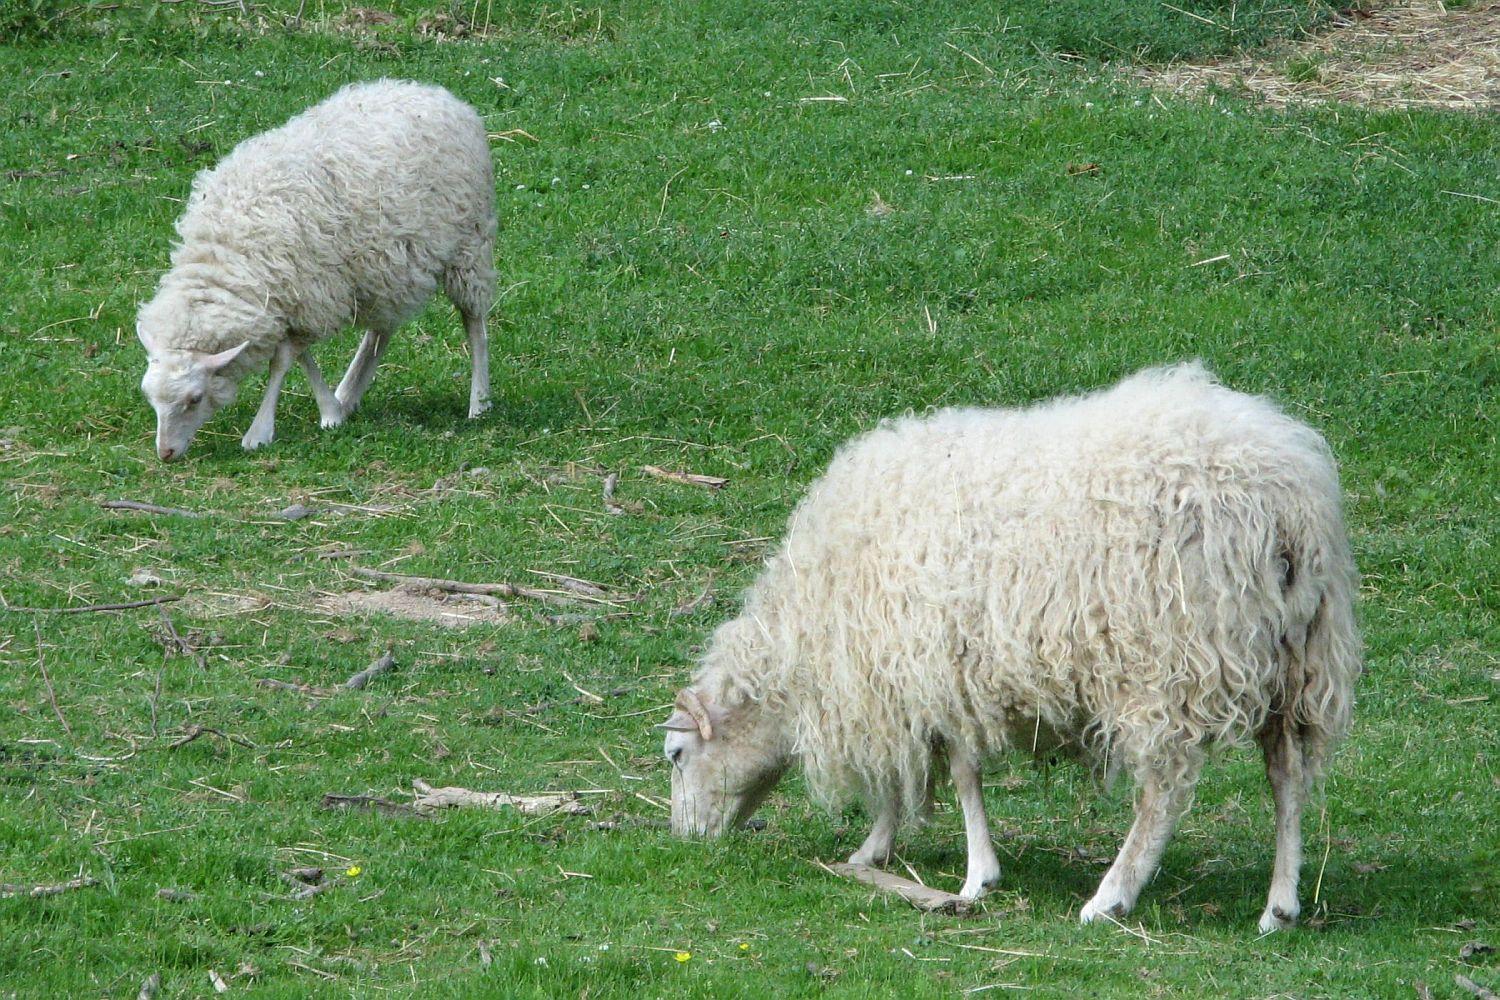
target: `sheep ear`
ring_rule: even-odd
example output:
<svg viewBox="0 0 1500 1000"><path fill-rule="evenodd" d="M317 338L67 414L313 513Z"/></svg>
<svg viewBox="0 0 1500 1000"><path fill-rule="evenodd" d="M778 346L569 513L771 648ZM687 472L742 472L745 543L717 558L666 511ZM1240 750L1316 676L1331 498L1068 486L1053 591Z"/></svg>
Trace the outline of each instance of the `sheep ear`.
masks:
<svg viewBox="0 0 1500 1000"><path fill-rule="evenodd" d="M149 355L154 355L156 352L154 341L150 335L143 327L138 324L136 328L137 336L143 347Z"/></svg>
<svg viewBox="0 0 1500 1000"><path fill-rule="evenodd" d="M224 368L233 361L250 345L247 341L235 347L218 353L206 356L203 361L203 367L210 372L216 372Z"/></svg>
<svg viewBox="0 0 1500 1000"><path fill-rule="evenodd" d="M684 711L678 708L671 717L662 723L658 724L657 728L674 731L698 731L698 724Z"/></svg>
<svg viewBox="0 0 1500 1000"><path fill-rule="evenodd" d="M700 694L691 688L686 688L678 693L675 704L678 710L685 713L695 724L703 740L708 741L713 738L713 719L707 702Z"/></svg>

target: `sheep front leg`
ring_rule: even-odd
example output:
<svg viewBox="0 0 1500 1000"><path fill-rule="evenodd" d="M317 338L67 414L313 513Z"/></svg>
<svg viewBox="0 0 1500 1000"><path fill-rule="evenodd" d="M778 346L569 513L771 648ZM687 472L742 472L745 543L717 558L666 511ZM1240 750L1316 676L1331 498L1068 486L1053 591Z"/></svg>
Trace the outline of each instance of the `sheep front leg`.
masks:
<svg viewBox="0 0 1500 1000"><path fill-rule="evenodd" d="M967 866L966 879L959 896L967 900L976 900L999 883L1001 871L990 833L982 793L982 776L978 758L966 752L950 750L950 769L964 817L967 849Z"/></svg>
<svg viewBox="0 0 1500 1000"><path fill-rule="evenodd" d="M268 380L264 396L250 427L242 438L242 446L247 450L254 450L270 443L274 437L274 417L280 391L285 378L295 358L295 352L291 342L283 340L277 347L271 359Z"/></svg>
<svg viewBox="0 0 1500 1000"><path fill-rule="evenodd" d="M320 413L320 425L325 429L341 425L344 419L343 407L327 384L309 348L297 357L308 380Z"/></svg>
<svg viewBox="0 0 1500 1000"><path fill-rule="evenodd" d="M1144 885L1155 873L1163 853L1178 820L1190 802L1202 760L1196 757L1179 763L1176 769L1181 778L1174 777L1172 767L1152 770L1142 778L1135 808L1135 820L1119 854L1094 895L1081 911L1080 918L1083 923L1090 923L1102 917L1116 918L1124 916L1133 908Z"/></svg>
<svg viewBox="0 0 1500 1000"><path fill-rule="evenodd" d="M899 822L899 812L896 800L891 797L880 804L873 827L865 840L849 859L848 863L857 865L882 866L889 862L893 853L895 835Z"/></svg>
<svg viewBox="0 0 1500 1000"><path fill-rule="evenodd" d="M357 407L372 379L380 358L390 339L390 332L370 329L365 334L348 369L334 394L341 405L345 415L352 413Z"/></svg>
<svg viewBox="0 0 1500 1000"><path fill-rule="evenodd" d="M471 419L479 416L490 408L490 382L486 324L484 314L462 311L472 361L471 395L468 415Z"/></svg>
<svg viewBox="0 0 1500 1000"><path fill-rule="evenodd" d="M1302 856L1301 817L1306 787L1301 741L1291 720L1277 717L1260 736L1268 780L1272 786L1276 815L1276 852L1267 904L1258 925L1262 934L1291 927L1299 917L1298 885Z"/></svg>

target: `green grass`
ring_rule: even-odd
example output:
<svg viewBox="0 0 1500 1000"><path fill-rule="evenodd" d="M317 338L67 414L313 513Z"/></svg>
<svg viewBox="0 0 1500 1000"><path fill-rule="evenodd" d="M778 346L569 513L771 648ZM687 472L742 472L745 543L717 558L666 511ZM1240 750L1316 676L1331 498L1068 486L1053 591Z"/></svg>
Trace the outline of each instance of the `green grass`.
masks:
<svg viewBox="0 0 1500 1000"><path fill-rule="evenodd" d="M1144 0L926 4L499 3L432 11L403 2L392 23L352 29L340 5L310 0L300 29L281 28L284 0L253 17L185 5L64 10L37 0L1 16L0 243L0 593L13 606L128 600L138 567L163 577L177 629L215 635L204 666L162 652L155 613L0 616L0 882L43 883L88 874L101 885L45 899L0 899L0 996L129 995L154 971L168 996L207 995L209 969L266 995L935 996L1002 982L1041 996L1411 997L1417 979L1450 996L1460 945L1497 932L1496 415L1500 220L1495 117L1156 101L1096 60L1216 53L1315 24L1323 6L1177 3L1234 34ZM952 404L1016 404L1107 383L1141 366L1201 356L1232 386L1270 394L1324 431L1342 461L1370 655L1355 729L1307 826L1304 929L1256 941L1272 850L1268 795L1252 756L1233 752L1213 768L1126 934L1074 922L1128 823L1128 793L1100 796L1077 769L998 761L989 800L1006 868L1004 886L979 918L926 918L817 869L857 845L862 819L816 812L793 779L763 809L768 828L711 845L679 843L654 824L668 783L651 725L837 443L888 414ZM470 424L462 333L450 307L437 302L400 334L358 417L328 434L294 374L268 452L240 451L261 381L205 428L186 463L155 462L132 315L160 275L192 173L345 82L386 74L448 85L516 141L496 140L503 298L492 317L496 409ZM460 630L318 612L316 595L358 587L329 549L366 549L356 562L463 579L533 581L532 570L564 572L644 595L626 617L556 623L524 604L511 624ZM597 813L622 825L458 811L427 820L321 810L323 792L401 795L413 779L502 791L604 787ZM961 828L952 808L903 840L904 857L930 882L956 888L963 868ZM391 644L402 668L364 691L316 700L257 686L260 677L337 685ZM281 869L320 863L362 872L310 900L290 902ZM99 501L127 497L212 512L195 521L103 511ZM268 515L294 501L389 507L284 524ZM644 463L729 477L718 494L647 478ZM574 697L574 684L628 695L526 715L520 707ZM620 517L601 509L602 471L620 471ZM190 725L212 726L253 746L211 736L168 750ZM455 42L421 35L424 24L480 28ZM352 354L352 334L320 349L327 370ZM675 617L712 580L716 604ZM1482 956L1468 974L1494 987L1500 975ZM53 712L39 666L43 656L68 733Z"/></svg>

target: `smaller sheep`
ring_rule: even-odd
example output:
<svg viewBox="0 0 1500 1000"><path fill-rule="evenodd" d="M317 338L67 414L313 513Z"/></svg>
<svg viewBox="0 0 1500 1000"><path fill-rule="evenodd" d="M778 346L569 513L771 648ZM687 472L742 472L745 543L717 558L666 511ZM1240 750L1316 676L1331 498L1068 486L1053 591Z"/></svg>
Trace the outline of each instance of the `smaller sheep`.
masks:
<svg viewBox="0 0 1500 1000"><path fill-rule="evenodd" d="M142 388L157 414L156 452L164 462L182 457L200 426L234 398L244 376L268 362L270 374L262 403L241 444L251 450L272 442L277 397L291 364L299 361L309 380L324 428L339 425L357 406L395 329L416 313L441 285L464 319L473 366L469 415L476 418L490 405L486 317L494 296L493 247L496 229L492 167L484 123L474 109L439 87L395 79L350 85L284 124L241 143L213 169L199 174L177 230L181 240L154 298L140 309L136 331L149 357ZM353 322L367 328L352 363L335 391L327 386L309 348Z"/></svg>
<svg viewBox="0 0 1500 1000"><path fill-rule="evenodd" d="M1299 914L1300 816L1308 792L1349 723L1361 649L1352 611L1355 582L1334 462L1322 437L1263 400L1225 389L1197 364L1142 372L1109 390L1020 410L950 410L888 423L844 446L792 516L785 541L746 595L742 614L718 628L692 684L679 693L664 744L672 769L672 829L680 835L717 836L746 820L792 762L800 761L813 795L831 806L850 791L862 798L875 822L851 863L886 863L901 821L924 811L934 774L945 766L958 792L966 830L969 869L960 895L976 899L1000 879L980 782L984 757L1008 749L1084 756L1107 774L1121 768L1136 779L1136 818L1116 861L1080 914L1084 922L1127 914L1156 869L1175 824L1188 806L1207 752L1215 745L1260 743L1276 807L1276 857L1261 931L1289 927Z"/></svg>

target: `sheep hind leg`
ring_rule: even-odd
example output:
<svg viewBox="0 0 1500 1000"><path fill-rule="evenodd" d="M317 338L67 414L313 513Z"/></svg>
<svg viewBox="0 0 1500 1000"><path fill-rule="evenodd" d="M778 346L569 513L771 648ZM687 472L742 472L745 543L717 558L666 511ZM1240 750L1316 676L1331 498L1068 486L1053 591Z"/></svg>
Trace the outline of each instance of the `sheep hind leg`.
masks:
<svg viewBox="0 0 1500 1000"><path fill-rule="evenodd" d="M1177 822L1190 803L1201 765L1201 758L1195 756L1172 767L1150 770L1141 780L1135 808L1135 820L1119 854L1094 895L1080 913L1081 922L1090 923L1102 917L1121 918L1133 908L1143 886L1154 874Z"/></svg>
<svg viewBox="0 0 1500 1000"><path fill-rule="evenodd" d="M899 810L895 798L888 798L880 804L873 827L865 840L849 859L848 864L875 866L878 867L887 864L893 855L895 834L899 823Z"/></svg>
<svg viewBox="0 0 1500 1000"><path fill-rule="evenodd" d="M289 341L283 341L277 347L271 359L268 380L263 398L250 427L242 438L242 446L247 450L254 450L271 443L274 438L274 418L280 391L285 378L294 360L294 348Z"/></svg>
<svg viewBox="0 0 1500 1000"><path fill-rule="evenodd" d="M470 350L472 366L471 393L468 417L472 419L478 417L490 408L490 379L487 334L484 313L461 308Z"/></svg>
<svg viewBox="0 0 1500 1000"><path fill-rule="evenodd" d="M967 850L967 868L965 881L959 895L966 900L976 900L999 883L1001 871L989 829L982 791L982 775L978 759L972 755L961 751L950 751L949 769L953 779L964 818Z"/></svg>
<svg viewBox="0 0 1500 1000"><path fill-rule="evenodd" d="M346 416L355 410L371 382L379 360L390 340L390 332L370 329L365 334L350 365L335 392L335 396Z"/></svg>
<svg viewBox="0 0 1500 1000"><path fill-rule="evenodd" d="M1278 716L1259 734L1267 775L1274 796L1276 821L1276 852L1267 904L1258 925L1262 934L1292 927L1299 915L1298 886L1302 855L1301 817L1306 789L1302 742L1291 720Z"/></svg>
<svg viewBox="0 0 1500 1000"><path fill-rule="evenodd" d="M345 416L342 405L326 382L309 348L301 353L298 359L308 380L320 414L320 424L324 429L341 425Z"/></svg>

